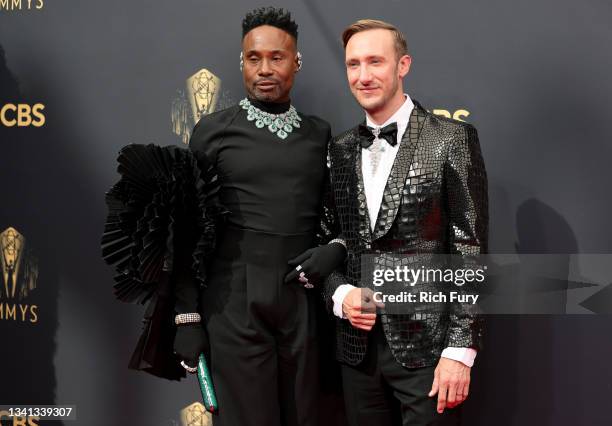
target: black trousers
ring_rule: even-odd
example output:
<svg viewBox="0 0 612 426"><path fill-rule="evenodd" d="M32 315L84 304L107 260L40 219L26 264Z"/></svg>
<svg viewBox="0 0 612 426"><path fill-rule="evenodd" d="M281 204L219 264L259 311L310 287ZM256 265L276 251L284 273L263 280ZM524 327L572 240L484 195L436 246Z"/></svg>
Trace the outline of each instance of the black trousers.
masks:
<svg viewBox="0 0 612 426"><path fill-rule="evenodd" d="M460 406L453 409L445 408L443 415L436 412L437 397L427 397L433 382L435 366L418 368L406 368L397 362L389 348L379 320L370 332L367 352L363 361L357 366L342 365L342 373L345 403L350 426L421 426L428 425L443 426L459 424Z"/></svg>
<svg viewBox="0 0 612 426"><path fill-rule="evenodd" d="M305 289L298 281L286 284L282 281L290 268L286 262L314 245L312 234L279 235L229 228L220 239L215 257L209 268L208 285L203 295L203 312L209 336L211 372L219 404L219 414L213 418L215 426L318 426L318 349L316 335L316 289Z"/></svg>

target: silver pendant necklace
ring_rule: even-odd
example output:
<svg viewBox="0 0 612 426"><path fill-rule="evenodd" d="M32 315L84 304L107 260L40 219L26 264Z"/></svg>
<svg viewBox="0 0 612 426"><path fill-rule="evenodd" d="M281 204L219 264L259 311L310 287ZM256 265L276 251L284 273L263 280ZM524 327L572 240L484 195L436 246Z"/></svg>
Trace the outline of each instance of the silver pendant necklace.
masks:
<svg viewBox="0 0 612 426"><path fill-rule="evenodd" d="M301 118L292 104L287 112L276 114L269 113L258 108L251 103L248 98L244 98L238 103L242 108L247 111L247 121L254 121L256 127L259 128L267 127L269 131L284 140L295 128L300 128L300 124Z"/></svg>

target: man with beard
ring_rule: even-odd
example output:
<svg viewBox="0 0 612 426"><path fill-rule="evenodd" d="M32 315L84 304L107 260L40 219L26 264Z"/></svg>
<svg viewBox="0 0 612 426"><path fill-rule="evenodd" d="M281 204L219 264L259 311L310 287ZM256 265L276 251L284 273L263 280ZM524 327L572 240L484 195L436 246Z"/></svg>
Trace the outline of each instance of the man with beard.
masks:
<svg viewBox="0 0 612 426"><path fill-rule="evenodd" d="M350 88L366 115L363 123L334 138L330 143L331 178L337 213L348 251L346 270L332 273L326 281L326 298L337 319L337 358L341 363L347 413L350 425L433 425L457 423L458 412L454 408L468 396L471 369L481 338L480 318L458 304L451 305L446 311L390 314L378 303L379 313L368 309L373 307L372 292L361 287L361 255L376 255L389 258L407 253L427 258L442 254L456 254L469 261L487 250L487 186L486 175L475 128L469 124L434 116L403 92L402 78L408 73L411 62L403 35L393 25L377 20L360 20L348 27L343 34L347 75Z"/></svg>
<svg viewBox="0 0 612 426"><path fill-rule="evenodd" d="M329 242L333 233L320 227L326 172L327 143L331 136L329 124L315 116L308 116L297 111L290 101L290 91L302 60L297 48L297 25L283 9L261 8L250 13L244 18L241 59L240 63L247 95L239 104L203 117L194 128L189 147L204 170L211 163L217 176L219 205L228 212L223 225L216 224L216 246L207 264L205 288L200 288L188 275L176 282L175 296L178 328L173 348L187 370L192 372L200 352L209 352L212 377L219 403L219 416L214 418L215 426L265 426L317 425L318 371L318 353L315 311L317 292L311 287L344 260L345 249L341 242ZM295 265L296 278L285 284L285 276L293 269Z"/></svg>

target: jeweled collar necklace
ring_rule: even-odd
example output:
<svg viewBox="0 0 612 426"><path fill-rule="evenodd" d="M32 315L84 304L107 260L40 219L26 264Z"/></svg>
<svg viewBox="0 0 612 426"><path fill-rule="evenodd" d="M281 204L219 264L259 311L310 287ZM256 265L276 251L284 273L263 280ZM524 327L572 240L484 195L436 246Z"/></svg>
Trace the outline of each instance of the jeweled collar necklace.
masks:
<svg viewBox="0 0 612 426"><path fill-rule="evenodd" d="M288 110L282 113L276 114L265 111L254 105L248 98L244 98L238 103L242 108L247 111L247 120L254 122L257 128L262 128L267 125L268 130L283 140L296 128L300 128L300 124L301 118L293 105L289 106Z"/></svg>

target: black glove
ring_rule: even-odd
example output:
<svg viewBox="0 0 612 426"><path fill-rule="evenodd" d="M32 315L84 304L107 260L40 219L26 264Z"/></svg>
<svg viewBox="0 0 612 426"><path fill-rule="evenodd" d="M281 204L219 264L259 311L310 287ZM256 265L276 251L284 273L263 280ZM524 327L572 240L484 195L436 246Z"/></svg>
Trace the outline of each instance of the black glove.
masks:
<svg viewBox="0 0 612 426"><path fill-rule="evenodd" d="M308 249L303 253L287 263L294 267L285 277L285 283L296 280L299 276L303 271L310 284L318 284L330 274L344 262L346 255L346 249L342 244L334 242L330 244ZM295 269L298 265L301 265L300 272Z"/></svg>
<svg viewBox="0 0 612 426"><path fill-rule="evenodd" d="M174 352L190 367L196 367L198 363L199 355L204 352L208 352L208 337L205 330L200 323L189 323L187 324L181 324L177 326L177 330L174 342Z"/></svg>

